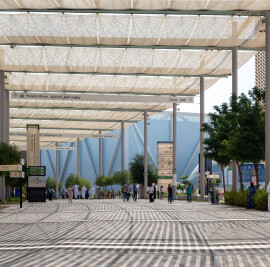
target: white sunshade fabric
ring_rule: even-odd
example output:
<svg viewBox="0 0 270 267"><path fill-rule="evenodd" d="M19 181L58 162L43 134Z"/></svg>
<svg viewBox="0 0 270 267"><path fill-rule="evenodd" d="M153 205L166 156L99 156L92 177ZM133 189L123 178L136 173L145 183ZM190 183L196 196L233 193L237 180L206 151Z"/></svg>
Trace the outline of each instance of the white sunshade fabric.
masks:
<svg viewBox="0 0 270 267"><path fill-rule="evenodd" d="M60 8L69 9L138 9L146 10L165 9L188 10L265 10L269 9L269 0L236 0L232 1L224 0L135 0L115 0L111 1L105 0L94 0L90 1L84 0L48 0L44 1L28 0L16 0L12 1L8 0L1 0L0 5L0 9L20 9L24 8L33 9L62 9Z"/></svg>
<svg viewBox="0 0 270 267"><path fill-rule="evenodd" d="M14 73L6 75L8 76L6 88L10 90L21 91L59 92L63 91L80 92L107 93L154 94L180 94L185 95L198 93L200 89L200 82L198 77L165 77L159 76L155 77L145 76L123 76L111 75L113 76L78 74L56 74L52 73L48 74L26 73ZM209 89L219 78L209 78L205 80L205 88Z"/></svg>
<svg viewBox="0 0 270 267"><path fill-rule="evenodd" d="M189 50L178 50L164 49L160 50L150 49L134 49L112 48L75 48L63 47L59 48L53 47L16 47L13 49L8 46L0 46L1 64L1 69L5 71L59 72L86 72L116 74L128 74L132 73L161 75L202 75L206 74L219 75L231 73L231 51L211 51ZM239 51L239 66L241 66L251 58L255 52Z"/></svg>
<svg viewBox="0 0 270 267"><path fill-rule="evenodd" d="M44 1L22 0L1 0L0 5L0 70L4 71L7 78L6 88L11 91L58 92L153 95L193 95L199 93L199 75L205 75L205 89L209 88L218 80L218 76L231 74L232 56L231 47L242 49L260 49L265 45L263 16L251 16L199 15L195 12L183 14L148 14L152 11L163 10L187 11L212 10L219 11L238 10L257 11L270 10L270 1L257 0L253 1L237 0L233 1L207 0L116 0L112 1L104 0L52 0ZM171 108L172 104L124 102L50 101L42 100L10 99L10 122L11 142L23 147L27 139L14 133L25 133L26 124L40 124L41 133L63 133L82 134L98 133L99 128L104 133L121 127L121 120L127 121L124 126L142 119L142 110L151 110L150 116L161 110ZM41 137L42 145L53 145L57 142L74 142L74 137L50 137ZM238 51L238 68L247 62L256 52L249 51ZM121 14L121 10L137 10L137 13ZM102 9L109 11L102 14ZM96 14L95 9L101 9ZM140 14L139 10L146 11Z"/></svg>
<svg viewBox="0 0 270 267"><path fill-rule="evenodd" d="M68 45L72 44L85 45L134 45L145 46L149 45L178 46L219 46L224 47L228 46L259 47L264 47L264 37L262 17L256 16L249 17L245 16L240 17L236 16L198 16L164 15L160 14L156 15L128 14L100 14L42 13L28 13L24 12L19 14L9 13L0 13L0 44L18 43L23 44L41 43L48 44L64 44Z"/></svg>

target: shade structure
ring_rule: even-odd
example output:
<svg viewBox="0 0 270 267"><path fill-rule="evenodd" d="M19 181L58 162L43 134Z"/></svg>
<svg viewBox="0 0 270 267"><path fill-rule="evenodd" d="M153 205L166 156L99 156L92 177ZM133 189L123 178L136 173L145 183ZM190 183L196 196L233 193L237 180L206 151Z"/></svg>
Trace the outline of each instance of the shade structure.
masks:
<svg viewBox="0 0 270 267"><path fill-rule="evenodd" d="M0 4L1 9L53 9L108 9L117 10L129 9L154 10L165 9L188 10L267 10L269 7L269 2L264 0L258 0L254 1L250 0L237 0L233 1L221 0L174 0L170 1L158 0L116 0L112 1L102 0L92 0L94 1L78 0L75 1L71 0L49 0L45 1L25 0L10 1L8 0L2 0Z"/></svg>
<svg viewBox="0 0 270 267"><path fill-rule="evenodd" d="M30 13L24 12L19 14L9 13L0 13L1 33L0 40L0 44L26 44L63 45L76 45L83 46L100 45L115 46L119 45L142 46L211 46L224 47L228 46L255 47L264 47L263 19L259 16L202 16L195 15L187 16L166 15L162 14L153 15L133 14L98 14L92 13L88 14L54 13L50 14L42 13Z"/></svg>
<svg viewBox="0 0 270 267"><path fill-rule="evenodd" d="M205 75L205 89L210 88L221 76L231 75L232 55L231 49L238 46L238 67L242 66L254 55L256 50L264 50L265 34L264 11L270 9L270 1L231 1L209 0L202 1L130 0L112 1L98 0L88 1L82 0L42 1L22 0L12 1L2 0L0 4L0 70L4 71L6 76L6 89L19 92L45 92L118 95L167 96L187 96L199 94L199 80L201 75ZM172 108L172 104L148 102L62 101L15 99L10 98L10 122L11 142L23 146L26 140L24 136L26 124L40 124L40 133L65 133L74 134L74 137L57 137L41 136L42 145L52 145L56 142L73 142L78 134L98 133L99 129L104 133L121 128L121 121L125 121L125 126L142 119L142 113L146 110L150 116L168 108ZM22 132L22 136L16 134Z"/></svg>

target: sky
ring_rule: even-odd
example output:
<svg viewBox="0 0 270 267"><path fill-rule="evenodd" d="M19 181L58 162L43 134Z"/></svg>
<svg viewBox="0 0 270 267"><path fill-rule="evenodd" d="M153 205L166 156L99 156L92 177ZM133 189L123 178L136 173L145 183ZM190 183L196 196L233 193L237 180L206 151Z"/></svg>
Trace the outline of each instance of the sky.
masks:
<svg viewBox="0 0 270 267"><path fill-rule="evenodd" d="M224 102L228 102L232 92L232 79L230 75L228 78L222 78L215 84L207 90L205 92L205 115L213 111L213 105L220 105ZM244 65L238 70L238 94L246 93L255 86L255 55ZM180 112L185 112L200 113L200 97L197 95L194 99L194 104L182 104L177 108L180 108Z"/></svg>

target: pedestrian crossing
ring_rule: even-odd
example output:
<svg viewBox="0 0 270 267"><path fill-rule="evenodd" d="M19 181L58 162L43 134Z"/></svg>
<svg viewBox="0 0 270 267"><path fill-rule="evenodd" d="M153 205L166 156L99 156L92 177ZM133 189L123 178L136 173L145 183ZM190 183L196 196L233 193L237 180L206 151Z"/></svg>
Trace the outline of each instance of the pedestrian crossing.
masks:
<svg viewBox="0 0 270 267"><path fill-rule="evenodd" d="M171 206L164 200L150 203L145 200L140 200L136 203L117 200L75 200L71 205L65 200L56 200L46 203L24 203L23 209L13 206L0 212L0 266L134 266L253 266L270 266L270 226L270 214L266 212L261 212L222 205L213 205L206 203L189 203L177 201Z"/></svg>

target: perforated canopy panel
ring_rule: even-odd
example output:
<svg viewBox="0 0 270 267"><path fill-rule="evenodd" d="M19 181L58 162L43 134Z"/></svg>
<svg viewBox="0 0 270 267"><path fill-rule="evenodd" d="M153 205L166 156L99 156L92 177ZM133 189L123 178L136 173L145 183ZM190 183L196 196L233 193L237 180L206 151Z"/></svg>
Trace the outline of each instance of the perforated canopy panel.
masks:
<svg viewBox="0 0 270 267"><path fill-rule="evenodd" d="M246 63L257 51L265 47L265 27L263 14L264 10L270 10L270 0L240 1L205 0L201 1L161 0L58 0L37 1L29 0L0 0L0 70L4 71L6 76L6 89L18 92L66 93L120 95L165 96L187 96L199 94L200 86L200 75L205 75L205 89L209 88L222 76L230 75L232 71L232 47L238 47L238 68ZM121 127L121 121L125 121L125 126L143 119L142 114L145 109L151 115L171 107L172 103L84 101L11 99L10 98L10 141L20 146L25 146L26 137L20 135L26 132L26 124L40 124L41 133L71 134L71 137L41 137L43 147L57 142L72 142L78 134L106 133Z"/></svg>

